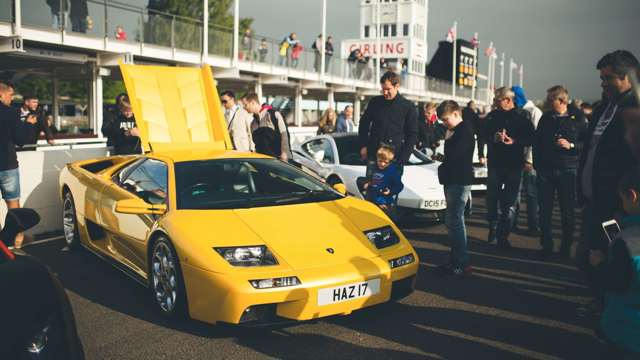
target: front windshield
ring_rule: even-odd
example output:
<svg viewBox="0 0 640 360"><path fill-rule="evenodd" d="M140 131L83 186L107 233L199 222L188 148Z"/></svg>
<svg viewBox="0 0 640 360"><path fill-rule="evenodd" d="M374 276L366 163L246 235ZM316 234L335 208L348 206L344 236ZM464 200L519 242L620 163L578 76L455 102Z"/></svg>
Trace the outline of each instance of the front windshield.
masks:
<svg viewBox="0 0 640 360"><path fill-rule="evenodd" d="M340 162L340 164L345 165L363 166L367 164L360 158L360 147L357 135L351 135L347 136L340 136L334 138L338 151ZM426 154L425 154L417 150L414 150L409 159L407 165L421 165L434 163Z"/></svg>
<svg viewBox="0 0 640 360"><path fill-rule="evenodd" d="M180 162L175 164L177 203L178 209L228 209L283 205L307 202L312 202L334 200L341 197L327 185L319 181L299 170L287 164L275 159L222 159L220 160L211 160Z"/></svg>

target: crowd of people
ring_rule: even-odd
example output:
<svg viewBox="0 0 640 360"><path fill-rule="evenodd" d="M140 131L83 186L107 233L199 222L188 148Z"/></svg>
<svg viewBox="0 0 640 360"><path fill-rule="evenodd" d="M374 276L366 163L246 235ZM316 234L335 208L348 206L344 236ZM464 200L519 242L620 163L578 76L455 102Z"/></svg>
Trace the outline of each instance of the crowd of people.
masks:
<svg viewBox="0 0 640 360"><path fill-rule="evenodd" d="M473 271L467 249L467 239L464 222L464 209L473 179L474 147L478 147L478 162L488 167L486 200L489 243L494 243L505 252L513 249L509 238L516 222L520 202L526 202L528 235L540 237L540 259L548 259L556 251L552 228L552 217L557 194L562 228L558 251L560 257L570 259L575 238L576 208L580 208L581 236L575 250L576 265L584 274L593 296L593 302L576 310L578 315L600 318L598 333L607 344L613 359L637 358L640 354L640 200L640 155L640 122L639 91L634 92L633 82L640 74L639 62L629 51L620 50L607 54L598 61L596 68L600 72L602 99L593 105L571 100L569 90L558 84L548 89L543 111L525 97L524 89L516 86L496 88L492 110L480 116L471 101L464 110L453 100L424 104L422 120L416 121L416 110L398 92L400 81L398 75L387 73L381 78L382 96L371 99L359 126L362 159L368 161L366 181L372 184L386 184L385 177L394 178L394 172L383 174L386 167L402 169L408 158L407 153L415 147L436 151L444 140L444 152L438 174L447 202L445 222L451 249L450 261L438 267L441 272L454 276L469 274ZM390 207L388 198L402 187L389 185L377 191L379 196L366 197L386 211ZM385 155L392 148L393 156Z"/></svg>
<svg viewBox="0 0 640 360"><path fill-rule="evenodd" d="M461 276L474 272L468 251L464 214L473 181L474 152L480 165L486 165L488 170L486 199L488 231L487 242L496 244L503 251L511 251L510 235L516 223L521 202L526 203L527 235L539 237L541 259L548 259L556 251L552 228L552 218L556 197L560 208L561 234L557 251L562 258L571 258L576 235L576 217L581 218L581 237L575 249L576 266L584 273L593 297L593 302L577 309L579 315L601 317L599 333L617 356L637 356L640 352L640 185L640 106L633 82L640 74L639 62L629 51L619 50L605 55L597 62L603 98L594 105L571 100L567 87L556 85L547 90L543 111L527 98L523 89L517 86L496 88L492 108L482 114L472 100L464 108L454 101L428 102L419 109L400 93L401 75L392 71L385 72L380 79L381 95L370 99L359 123L353 123L353 106L347 105L339 115L330 107L320 117L317 134L357 131L361 159L366 165L366 176L358 183L366 198L394 219L397 196L402 190L403 168L416 148L439 158L438 179L443 186L447 205L445 223L451 248L450 260L438 268L444 275ZM261 101L256 93L248 93L238 99L233 91L225 90L220 97L228 131L234 148L241 151L253 151L291 162L292 154L288 125L281 113ZM7 82L0 83L0 191L8 208L19 208L20 186L16 146L35 143L40 135L53 142L51 124L39 110L37 97L25 95L20 109L11 107L15 87ZM101 130L116 155L141 153L140 135L128 96L120 93L115 100L115 106L105 117ZM297 36L293 32L287 39L295 44Z"/></svg>

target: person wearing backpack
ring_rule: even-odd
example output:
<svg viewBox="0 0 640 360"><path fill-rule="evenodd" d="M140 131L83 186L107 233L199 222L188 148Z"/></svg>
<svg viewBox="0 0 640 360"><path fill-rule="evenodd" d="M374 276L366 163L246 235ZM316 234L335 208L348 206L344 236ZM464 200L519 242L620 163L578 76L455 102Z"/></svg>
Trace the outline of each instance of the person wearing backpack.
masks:
<svg viewBox="0 0 640 360"><path fill-rule="evenodd" d="M256 152L275 157L287 163L292 157L291 153L290 138L287 125L280 113L269 106L261 106L259 96L254 93L249 93L243 97L244 106L246 111L253 115L254 118L251 124L251 130Z"/></svg>

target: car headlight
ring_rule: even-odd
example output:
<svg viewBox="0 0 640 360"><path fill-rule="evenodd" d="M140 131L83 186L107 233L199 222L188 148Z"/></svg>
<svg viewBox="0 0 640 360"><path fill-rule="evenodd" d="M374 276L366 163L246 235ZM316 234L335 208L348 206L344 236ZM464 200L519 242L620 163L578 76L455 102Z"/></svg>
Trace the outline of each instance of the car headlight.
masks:
<svg viewBox="0 0 640 360"><path fill-rule="evenodd" d="M273 255L266 246L263 245L259 246L233 247L220 247L214 248L226 261L233 266L243 266L247 267L254 266L264 266L277 265L278 263Z"/></svg>
<svg viewBox="0 0 640 360"><path fill-rule="evenodd" d="M390 226L386 226L381 228L365 231L364 233L374 246L378 249L382 249L399 243L399 238Z"/></svg>

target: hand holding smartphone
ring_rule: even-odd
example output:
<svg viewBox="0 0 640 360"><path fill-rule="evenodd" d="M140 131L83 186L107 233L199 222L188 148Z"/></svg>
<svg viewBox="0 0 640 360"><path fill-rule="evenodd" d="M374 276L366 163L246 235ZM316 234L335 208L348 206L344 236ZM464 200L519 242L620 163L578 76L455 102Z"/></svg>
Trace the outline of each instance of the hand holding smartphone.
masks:
<svg viewBox="0 0 640 360"><path fill-rule="evenodd" d="M620 228L616 220L614 219L603 222L602 225L603 230L609 241L610 245L616 237L620 231Z"/></svg>

